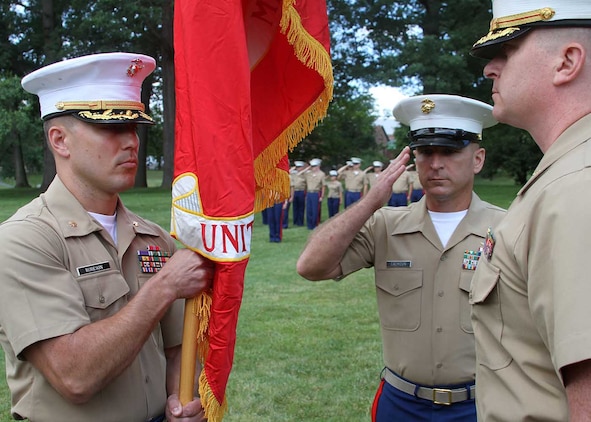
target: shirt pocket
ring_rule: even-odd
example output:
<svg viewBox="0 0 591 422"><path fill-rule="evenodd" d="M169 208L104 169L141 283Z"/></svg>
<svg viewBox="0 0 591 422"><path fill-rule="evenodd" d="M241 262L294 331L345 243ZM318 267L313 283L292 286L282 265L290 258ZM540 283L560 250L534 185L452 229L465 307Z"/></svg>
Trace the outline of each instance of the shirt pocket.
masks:
<svg viewBox="0 0 591 422"><path fill-rule="evenodd" d="M492 370L498 370L507 367L513 360L502 344L504 325L501 309L501 302L499 292L500 269L483 259L479 264L476 277L471 285L470 302L472 306L472 322L476 333L475 337L478 363L483 365Z"/></svg>
<svg viewBox="0 0 591 422"><path fill-rule="evenodd" d="M472 334L474 332L471 319L471 306L469 302L469 296L472 281L475 271L471 270L462 270L460 274L459 285L460 292L459 293L460 304L459 302L460 315L459 313L460 321L460 327L464 332Z"/></svg>
<svg viewBox="0 0 591 422"><path fill-rule="evenodd" d="M77 280L84 297L85 305L91 321L97 321L108 317L114 314L122 308L127 302L127 295L130 290L128 285L120 273L114 269L110 271L81 277Z"/></svg>
<svg viewBox="0 0 591 422"><path fill-rule="evenodd" d="M414 331L419 328L421 320L421 304L423 280L423 270L396 269L376 270L377 303L382 327L387 330L406 331Z"/></svg>

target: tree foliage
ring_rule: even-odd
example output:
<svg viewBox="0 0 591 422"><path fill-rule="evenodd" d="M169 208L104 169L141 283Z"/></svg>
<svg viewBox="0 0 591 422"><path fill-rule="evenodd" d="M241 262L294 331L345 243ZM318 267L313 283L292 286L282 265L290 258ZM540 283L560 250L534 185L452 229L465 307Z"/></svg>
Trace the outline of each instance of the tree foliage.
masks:
<svg viewBox="0 0 591 422"><path fill-rule="evenodd" d="M379 158L380 151L373 141L373 104L366 88L376 83L403 88L404 93L446 93L462 95L490 102L491 83L482 76L483 62L469 55L470 46L488 29L490 17L489 3L478 0L412 0L401 2L386 0L327 0L331 33L331 54L335 75L334 99L324 120L311 135L289 155L293 158L306 160L316 156L323 158L326 165L337 166L352 155ZM129 51L151 55L157 59L157 71L144 85L145 102L153 106L152 112L160 123L147 134L141 133L140 160L147 154L165 156L163 187L171 186L174 143L174 71L172 36L173 0L148 0L141 2L120 2L113 0L29 0L25 2L0 2L0 80L17 87L14 80L39 67L65 58L100 52ZM542 155L527 133L501 125L485 132L485 144L488 151L485 172L490 178L500 169L507 170L520 184ZM34 98L27 100L28 109L22 103L5 115L22 122L16 125L25 137L38 136L34 144L43 146L42 137L35 130L22 128L29 112L37 108ZM31 157L26 146L22 152L28 169L35 168L42 159ZM5 148L16 138L7 134L0 136L0 147ZM46 152L43 168L51 176L52 157ZM136 185L145 187L145 172L139 171ZM3 164L3 172L18 166ZM27 96L21 89L21 100Z"/></svg>
<svg viewBox="0 0 591 422"><path fill-rule="evenodd" d="M394 2L387 0L331 0L332 12L331 18L341 30L333 32L336 39L335 57L348 75L348 79L406 88L405 91L417 94L442 93L466 96L490 103L491 82L482 75L484 61L473 57L469 53L472 44L486 32L491 18L490 3L477 0L455 0L446 2L439 0L412 0L401 2ZM502 168L521 184L526 176L534 169L541 156L541 152L528 134L520 130L501 124L484 132L488 154L484 173L490 178ZM399 130L394 134L403 140L404 130Z"/></svg>
<svg viewBox="0 0 591 422"><path fill-rule="evenodd" d="M43 137L37 113L33 108L35 102L32 95L23 95L20 85L20 78L13 76L2 76L0 80L0 126L0 176L14 178L16 187L29 187L26 171L39 172L42 168Z"/></svg>

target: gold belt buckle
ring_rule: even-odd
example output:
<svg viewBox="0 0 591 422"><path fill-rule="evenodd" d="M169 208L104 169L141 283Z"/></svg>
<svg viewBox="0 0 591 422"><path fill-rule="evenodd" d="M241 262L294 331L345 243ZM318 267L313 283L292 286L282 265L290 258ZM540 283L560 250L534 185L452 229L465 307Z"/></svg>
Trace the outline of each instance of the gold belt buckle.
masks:
<svg viewBox="0 0 591 422"><path fill-rule="evenodd" d="M452 404L452 390L448 389L434 388L433 391L433 396L432 400L434 404L444 405L448 405L448 406ZM447 394L448 400L447 402L443 401L439 401L437 398L437 393L446 394Z"/></svg>

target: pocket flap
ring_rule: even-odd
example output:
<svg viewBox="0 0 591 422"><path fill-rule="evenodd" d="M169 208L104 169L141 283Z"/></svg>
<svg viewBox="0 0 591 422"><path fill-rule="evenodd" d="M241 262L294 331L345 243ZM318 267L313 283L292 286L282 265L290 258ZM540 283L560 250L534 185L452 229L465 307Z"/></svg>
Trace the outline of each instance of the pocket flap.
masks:
<svg viewBox="0 0 591 422"><path fill-rule="evenodd" d="M459 286L460 289L468 293L470 293L472 281L474 275L474 271L472 270L463 270L460 275Z"/></svg>
<svg viewBox="0 0 591 422"><path fill-rule="evenodd" d="M121 275L117 272L103 273L102 275L89 277L79 280L79 284L84 296L85 304L88 307L98 309L105 309L110 306L119 299L124 296L130 291L129 287Z"/></svg>
<svg viewBox="0 0 591 422"><path fill-rule="evenodd" d="M423 282L422 277L422 270L382 270L377 272L376 283L377 287L394 296L400 296L408 292L421 287Z"/></svg>
<svg viewBox="0 0 591 422"><path fill-rule="evenodd" d="M500 276L500 269L492 265L487 260L481 260L472 283L470 298L470 304L475 304L484 302L496 286Z"/></svg>

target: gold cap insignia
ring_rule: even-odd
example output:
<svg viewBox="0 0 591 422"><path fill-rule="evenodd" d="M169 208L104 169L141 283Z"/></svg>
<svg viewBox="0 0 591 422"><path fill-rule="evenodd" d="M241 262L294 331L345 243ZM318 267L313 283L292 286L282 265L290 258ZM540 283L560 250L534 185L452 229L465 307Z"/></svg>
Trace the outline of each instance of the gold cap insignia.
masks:
<svg viewBox="0 0 591 422"><path fill-rule="evenodd" d="M428 99L426 99L421 101L421 110L424 114L428 114L435 108L435 104L432 100Z"/></svg>
<svg viewBox="0 0 591 422"><path fill-rule="evenodd" d="M144 68L144 67L143 63L141 59L136 59L132 60L130 65L127 70L127 76L131 77L135 76L138 71Z"/></svg>

